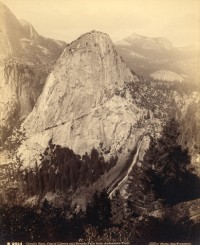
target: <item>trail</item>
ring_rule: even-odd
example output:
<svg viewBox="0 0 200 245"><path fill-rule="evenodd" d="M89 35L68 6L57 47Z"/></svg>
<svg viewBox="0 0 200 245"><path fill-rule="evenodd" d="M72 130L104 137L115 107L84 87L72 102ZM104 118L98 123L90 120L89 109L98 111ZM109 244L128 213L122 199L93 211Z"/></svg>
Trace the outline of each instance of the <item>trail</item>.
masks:
<svg viewBox="0 0 200 245"><path fill-rule="evenodd" d="M113 95L111 96L105 101L101 103L96 107L90 109L88 112L78 116L75 118L70 119L66 121L64 121L58 124L52 125L48 127L45 128L44 131L50 130L50 129L58 127L62 125L64 125L70 122L75 122L73 121L79 120L83 118L88 116L96 111L98 111L103 106L111 99L112 99ZM40 131L40 133L44 132L42 131L44 130Z"/></svg>
<svg viewBox="0 0 200 245"><path fill-rule="evenodd" d="M138 154L139 154L143 138L138 142L137 150L135 154L132 162L128 169L129 170L125 173L124 173L118 177L118 179L114 182L110 188L109 193L109 197L111 197L115 191L121 187L128 179L130 173L138 158Z"/></svg>

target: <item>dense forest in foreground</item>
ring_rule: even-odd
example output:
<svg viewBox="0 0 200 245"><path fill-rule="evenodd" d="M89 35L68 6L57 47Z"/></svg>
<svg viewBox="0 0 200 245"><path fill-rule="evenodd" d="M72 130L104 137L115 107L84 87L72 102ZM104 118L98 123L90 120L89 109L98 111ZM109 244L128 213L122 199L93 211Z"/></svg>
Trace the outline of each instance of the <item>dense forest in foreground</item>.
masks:
<svg viewBox="0 0 200 245"><path fill-rule="evenodd" d="M165 126L159 140L152 139L150 146L144 158L144 162L141 167L135 166L132 172L133 180L130 186L130 193L128 199L124 199L118 190L111 199L105 189L101 192L96 191L92 198L84 210L81 210L77 207L71 208L69 204L61 208L57 208L52 205L45 199L43 203L38 207L0 206L0 235L1 243L8 241L26 241L51 242L62 241L74 242L78 241L87 242L93 241L106 242L132 241L143 244L150 241L162 241L193 242L198 245L200 226L188 218L190 214L184 214L184 218L178 217L179 209L179 205L184 203L180 210L186 212L187 203L191 200L197 199L197 209L198 207L198 198L200 198L200 180L193 172L190 166L190 157L187 149L183 149L178 142L178 138L180 133L178 123L172 118ZM163 215L155 215L156 212Z"/></svg>

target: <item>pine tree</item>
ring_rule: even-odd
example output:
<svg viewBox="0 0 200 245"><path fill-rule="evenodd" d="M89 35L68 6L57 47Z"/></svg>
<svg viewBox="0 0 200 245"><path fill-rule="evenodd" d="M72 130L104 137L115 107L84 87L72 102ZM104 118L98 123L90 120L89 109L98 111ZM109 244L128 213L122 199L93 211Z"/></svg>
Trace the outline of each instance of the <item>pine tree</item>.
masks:
<svg viewBox="0 0 200 245"><path fill-rule="evenodd" d="M159 208L166 204L170 205L200 197L200 181L198 177L190 171L190 157L188 149L184 149L179 143L180 130L177 121L171 118L165 125L159 139L152 138L150 144L149 148L144 157L143 163L141 167L135 165L131 174L132 180L129 186L130 193L127 206L130 219L150 212Z"/></svg>
<svg viewBox="0 0 200 245"><path fill-rule="evenodd" d="M112 197L111 203L112 219L111 218L112 224L121 226L123 223L125 219L125 203L124 199L121 195L119 191L118 190L114 193L116 194Z"/></svg>
<svg viewBox="0 0 200 245"><path fill-rule="evenodd" d="M99 199L99 225L100 229L103 229L109 227L110 223L110 220L112 216L111 211L111 202L110 200L107 192L105 188L100 194Z"/></svg>
<svg viewBox="0 0 200 245"><path fill-rule="evenodd" d="M111 212L111 203L108 195L106 190L104 189L101 193L95 192L92 199L92 202L87 205L86 210L86 219L87 223L99 228L100 231L107 227L109 227L110 223L110 219L112 215Z"/></svg>
<svg viewBox="0 0 200 245"><path fill-rule="evenodd" d="M194 192L194 185L192 189L191 185L196 183L199 187L199 179L195 175L191 173L189 169L190 162L190 157L188 149L183 149L181 145L179 144L178 139L180 132L178 123L174 119L170 119L166 124L163 129L161 136L158 142L152 141L149 149L145 157L144 161L145 175L150 187L152 188L157 198L163 199L163 203L172 205L180 202L189 200L195 196ZM188 191L188 186L190 186L192 190Z"/></svg>

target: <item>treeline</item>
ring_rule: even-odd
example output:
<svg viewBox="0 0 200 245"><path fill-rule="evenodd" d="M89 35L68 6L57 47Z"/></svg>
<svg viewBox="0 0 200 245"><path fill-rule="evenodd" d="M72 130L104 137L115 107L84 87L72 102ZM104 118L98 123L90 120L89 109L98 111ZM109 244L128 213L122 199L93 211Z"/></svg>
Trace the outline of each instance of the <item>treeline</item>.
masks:
<svg viewBox="0 0 200 245"><path fill-rule="evenodd" d="M200 179L194 174L190 165L191 161L187 148L183 148L179 143L179 138L180 132L178 123L174 119L170 119L165 125L159 139L152 139L150 146L145 155L144 160L141 166L136 164L131 174L132 178L128 188L129 194L128 198L124 199L117 190L113 197L109 198L107 191L95 192L92 198L88 203L84 211L77 207L73 209L68 206L61 208L53 207L46 199L41 206L37 208L16 206L12 207L0 207L0 243L7 241L52 242L71 242L82 241L89 242L93 241L106 242L133 241L137 244L145 244L150 241L161 242L195 242L199 243L200 226L199 222L194 223L189 217L188 211L188 207L180 207L185 216L180 220L176 213L176 209L170 207L183 202L200 198ZM49 173L51 167L65 176L65 173L70 175L70 168L74 162L74 155L68 150L60 148L59 149L50 142L47 153L43 155L44 173ZM94 166L98 167L98 162L100 158L95 149L90 157L91 166L94 171ZM162 210L162 216L154 216L154 210ZM80 180L81 176L79 171L79 178L75 179L75 183ZM63 168L66 162L68 172ZM48 182L44 182L44 188L47 188ZM97 163L92 167L92 161ZM80 172L80 166L75 165ZM78 161L82 161L76 155ZM169 212L173 209L173 213Z"/></svg>
<svg viewBox="0 0 200 245"><path fill-rule="evenodd" d="M103 192L96 192L84 212L82 210L76 211L67 206L61 208L57 208L53 206L45 199L41 207L40 208L15 206L11 207L6 206L0 207L0 244L6 241L40 242L64 242L87 241L104 233L104 230L112 226L111 221L112 214L111 207L111 202L105 189Z"/></svg>
<svg viewBox="0 0 200 245"><path fill-rule="evenodd" d="M200 198L200 180L193 170L191 163L191 158L187 148L182 147L179 142L180 130L179 125L175 119L171 119L166 124L158 140L152 139L149 148L145 154L142 166L140 167L136 165L133 169L131 174L134 181L131 182L129 188L129 202L136 214L139 215L153 211L167 206L172 206L179 203Z"/></svg>
<svg viewBox="0 0 200 245"><path fill-rule="evenodd" d="M66 147L62 147L59 145L54 145L50 139L48 147L45 150L41 157L41 163L39 167L36 163L34 168L26 171L24 179L25 181L24 192L28 194L29 197L34 195L38 195L42 198L48 192L54 192L59 191L66 192L70 189L75 190L81 186L89 186L94 182L103 174L113 167L117 163L117 158L111 158L108 163L104 159L103 155L99 154L97 150L93 148L90 153L91 154L86 153L82 156L76 154L70 149Z"/></svg>
<svg viewBox="0 0 200 245"><path fill-rule="evenodd" d="M196 199L200 197L200 179L194 172L191 165L191 158L189 152L187 148L183 148L179 143L180 130L179 125L175 119L170 119L166 124L163 129L161 136L156 142L152 140L149 148L144 160L144 170L146 178L147 183L152 189L155 194L156 199L160 198L164 204L172 206L178 203Z"/></svg>
<svg viewBox="0 0 200 245"><path fill-rule="evenodd" d="M152 215L135 216L132 210L126 206L126 201L121 197L119 193L110 201L106 191L99 193L95 193L91 201L88 205L85 211L79 210L79 212L75 212L68 207L58 208L53 207L46 199L40 208L36 210L35 208L14 206L15 207L0 207L0 244L10 241L35 242L122 242L127 241L145 245L152 241L161 242L185 242L198 241L199 237L199 224L187 223L174 221L170 216L166 216L162 219L153 217Z"/></svg>

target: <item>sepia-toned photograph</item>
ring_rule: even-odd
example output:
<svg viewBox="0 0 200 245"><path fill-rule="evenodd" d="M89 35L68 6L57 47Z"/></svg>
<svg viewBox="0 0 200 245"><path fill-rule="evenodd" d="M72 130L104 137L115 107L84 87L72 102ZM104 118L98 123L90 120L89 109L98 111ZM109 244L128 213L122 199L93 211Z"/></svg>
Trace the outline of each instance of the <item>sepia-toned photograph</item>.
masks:
<svg viewBox="0 0 200 245"><path fill-rule="evenodd" d="M0 0L0 245L189 245L200 245L200 0Z"/></svg>

